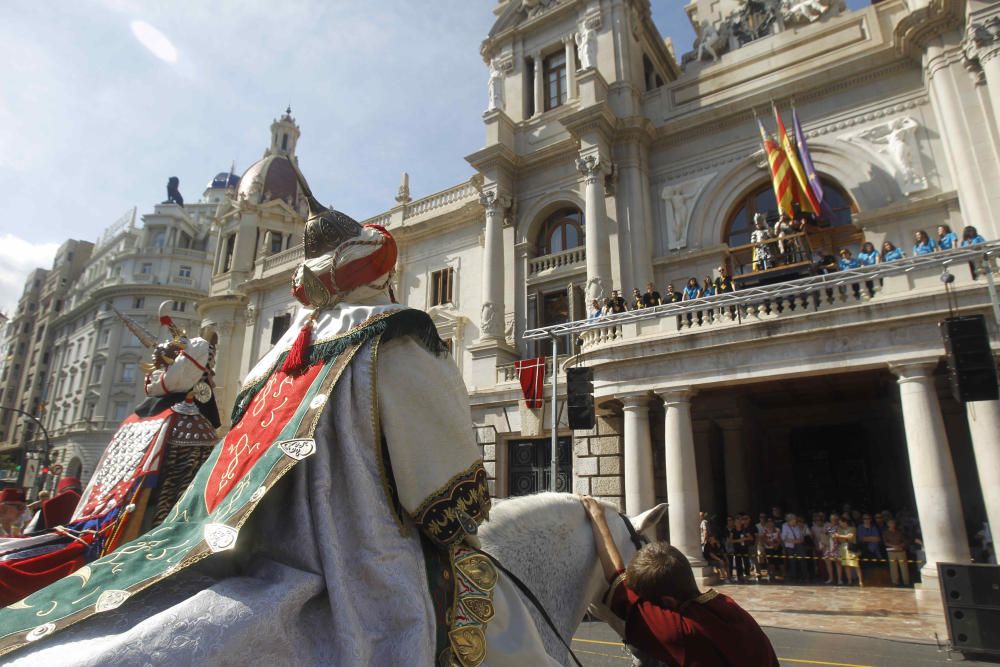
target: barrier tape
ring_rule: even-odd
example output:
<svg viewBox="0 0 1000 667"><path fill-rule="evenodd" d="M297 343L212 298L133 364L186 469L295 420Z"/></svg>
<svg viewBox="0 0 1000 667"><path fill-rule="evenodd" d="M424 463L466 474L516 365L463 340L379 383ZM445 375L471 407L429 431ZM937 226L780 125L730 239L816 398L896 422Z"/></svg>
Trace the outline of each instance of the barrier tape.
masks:
<svg viewBox="0 0 1000 667"><path fill-rule="evenodd" d="M726 552L721 555L728 557L740 557L760 559L804 560L818 560L822 561L829 560L843 560L839 555L834 557L808 556L791 555L783 554L778 555L756 554L752 554L748 553L738 554L734 552ZM855 559L863 563L888 563L892 562L923 565L926 561L904 559L900 560L865 558L859 556Z"/></svg>

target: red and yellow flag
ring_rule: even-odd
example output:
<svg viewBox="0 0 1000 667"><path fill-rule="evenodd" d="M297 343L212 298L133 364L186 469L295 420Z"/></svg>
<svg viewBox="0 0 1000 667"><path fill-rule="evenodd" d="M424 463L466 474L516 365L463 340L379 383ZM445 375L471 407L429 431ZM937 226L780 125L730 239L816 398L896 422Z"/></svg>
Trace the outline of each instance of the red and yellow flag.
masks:
<svg viewBox="0 0 1000 667"><path fill-rule="evenodd" d="M772 104L772 106L778 129L778 138L789 166L794 174L796 185L794 194L795 200L799 203L801 211L815 213L820 212L820 205L811 189L806 173L790 140L776 106Z"/></svg>
<svg viewBox="0 0 1000 667"><path fill-rule="evenodd" d="M772 183L779 209L788 215L793 216L793 203L795 199L795 187L793 181L793 176L786 156L765 129L761 121L757 119L765 153L766 153L772 176Z"/></svg>

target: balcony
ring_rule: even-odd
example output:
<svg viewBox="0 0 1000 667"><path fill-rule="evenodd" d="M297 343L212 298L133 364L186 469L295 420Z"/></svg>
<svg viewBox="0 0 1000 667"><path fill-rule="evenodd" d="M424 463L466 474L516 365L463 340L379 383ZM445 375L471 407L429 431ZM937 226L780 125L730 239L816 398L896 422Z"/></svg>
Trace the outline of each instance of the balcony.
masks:
<svg viewBox="0 0 1000 667"><path fill-rule="evenodd" d="M514 362L509 364L499 365L496 368L497 374L496 385L509 384L517 384L519 381L518 374ZM551 384L552 362L552 357L547 357L546 362L545 378L548 378L546 384ZM564 359L561 355L559 359Z"/></svg>
<svg viewBox="0 0 1000 667"><path fill-rule="evenodd" d="M300 262L304 257L304 245L299 244L281 252L268 256L259 261L264 275L277 269L289 267ZM262 273L258 272L256 276L260 277Z"/></svg>
<svg viewBox="0 0 1000 667"><path fill-rule="evenodd" d="M538 277L544 274L554 273L561 269L573 268L573 269L585 267L586 257L585 247L580 246L568 250L539 257L528 260L528 278Z"/></svg>
<svg viewBox="0 0 1000 667"><path fill-rule="evenodd" d="M786 331L801 333L814 329L834 329L848 321L866 322L888 319L904 320L941 307L931 307L930 300L945 297L942 274L946 271L954 276L951 296L975 294L976 308L990 301L984 293L995 281L1000 245L999 241L973 247L900 260L863 268L820 275L693 300L607 316L595 321L578 321L525 332L526 340L572 335L582 341L580 352L584 354L608 348L717 332L745 333L740 339L755 340L762 336L774 336L778 330L769 325L787 323ZM682 343L687 350L700 344L696 341ZM977 267L977 277L972 276L971 266ZM762 324L768 328L762 329L753 326Z"/></svg>

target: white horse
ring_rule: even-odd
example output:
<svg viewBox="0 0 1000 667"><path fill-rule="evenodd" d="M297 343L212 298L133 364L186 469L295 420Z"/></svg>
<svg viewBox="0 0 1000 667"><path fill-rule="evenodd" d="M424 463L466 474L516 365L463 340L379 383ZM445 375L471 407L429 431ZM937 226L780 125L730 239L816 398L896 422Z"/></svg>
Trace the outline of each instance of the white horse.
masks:
<svg viewBox="0 0 1000 667"><path fill-rule="evenodd" d="M5 658L10 666L47 665L129 666L138 664L179 665L257 665L269 659L248 646L242 654L220 653L212 647L221 643L229 628L238 627L241 620L255 611L245 603L263 590L280 598L289 581L263 581L252 576L224 573L219 579L210 560L161 583L114 610L104 612ZM607 588L597 556L590 522L577 495L547 493L497 502L489 521L481 526L479 537L483 548L523 581L546 609L561 637L570 642L589 606L599 605ZM503 575L494 592L496 615L487 628L487 666L492 667L529 667L523 659L529 637L541 642L554 664L568 665L568 653L532 606ZM608 524L626 564L636 553L628 527L611 506L607 506ZM665 518L665 505L660 505L630 520L636 531L651 540L656 538L658 521ZM284 632L280 620L275 618L271 631ZM610 618L610 611L605 609L600 618ZM256 637L265 647L268 637ZM287 604L302 604L291 599Z"/></svg>
<svg viewBox="0 0 1000 667"><path fill-rule="evenodd" d="M589 607L597 615L611 624L621 635L623 628L601 601L608 588L597 554L590 520L577 496L569 494L544 493L497 502L488 521L481 526L479 534L483 550L492 555L507 569L519 577L535 595L552 620L562 638L570 642ZM506 656L517 653L505 649L521 639L506 636L495 627L488 631L488 662L491 667L526 667L508 660ZM626 565L637 552L625 521L607 504L606 511L608 525ZM666 521L666 504L661 504L629 520L637 533L650 541L657 540L659 522ZM523 600L534 619L547 653L560 664L569 664L567 652L529 601ZM493 625L505 625L505 619L495 619ZM498 614L504 613L498 604Z"/></svg>

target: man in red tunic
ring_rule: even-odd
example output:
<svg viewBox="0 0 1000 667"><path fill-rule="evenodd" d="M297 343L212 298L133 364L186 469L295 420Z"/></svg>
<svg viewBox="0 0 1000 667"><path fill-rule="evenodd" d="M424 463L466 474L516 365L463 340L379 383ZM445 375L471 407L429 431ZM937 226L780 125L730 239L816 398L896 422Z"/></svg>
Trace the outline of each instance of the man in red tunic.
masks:
<svg viewBox="0 0 1000 667"><path fill-rule="evenodd" d="M680 551L664 542L657 542L644 546L625 568L606 521L603 508L594 498L584 497L583 503L592 521L597 551L610 587L605 599L607 606L625 622L625 642L642 653L673 667L778 667L779 663L769 640L755 620L730 598L711 589L702 594L697 587L690 563Z"/></svg>

